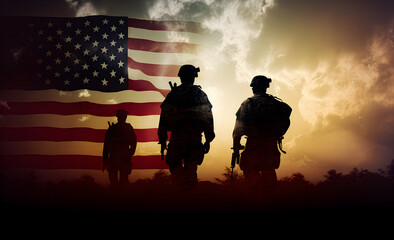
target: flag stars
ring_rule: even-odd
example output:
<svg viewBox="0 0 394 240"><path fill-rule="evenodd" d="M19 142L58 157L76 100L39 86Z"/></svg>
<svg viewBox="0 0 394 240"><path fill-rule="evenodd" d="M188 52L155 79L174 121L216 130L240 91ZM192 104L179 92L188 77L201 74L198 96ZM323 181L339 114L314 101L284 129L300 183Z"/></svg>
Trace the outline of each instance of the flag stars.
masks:
<svg viewBox="0 0 394 240"><path fill-rule="evenodd" d="M75 45L74 46L77 51L78 48L78 51L81 47L81 44L78 43Z"/></svg>
<svg viewBox="0 0 394 240"><path fill-rule="evenodd" d="M83 80L83 84L89 84L90 78L89 80L86 76Z"/></svg>
<svg viewBox="0 0 394 240"><path fill-rule="evenodd" d="M110 57L109 55L110 61L114 61L116 57L113 53Z"/></svg>
<svg viewBox="0 0 394 240"><path fill-rule="evenodd" d="M102 69L107 69L108 63L107 65L104 61L101 65L102 67Z"/></svg>
<svg viewBox="0 0 394 240"><path fill-rule="evenodd" d="M101 48L102 53L107 53L108 49L106 47L102 47L104 48Z"/></svg>
<svg viewBox="0 0 394 240"><path fill-rule="evenodd" d="M96 40L92 43L93 45L93 47L98 47L99 42L97 42Z"/></svg>
<svg viewBox="0 0 394 240"><path fill-rule="evenodd" d="M72 39L69 35L68 37L65 38L65 41L66 43L69 42L71 43Z"/></svg>
<svg viewBox="0 0 394 240"><path fill-rule="evenodd" d="M123 67L124 63L120 60L118 64L119 68Z"/></svg>
<svg viewBox="0 0 394 240"><path fill-rule="evenodd" d="M66 58L70 58L71 56L71 54L68 50L66 53L65 51L65 56Z"/></svg>
<svg viewBox="0 0 394 240"><path fill-rule="evenodd" d="M33 62L39 71L32 75L36 81L40 81L42 86L46 88L50 88L54 86L59 87L59 83L66 91L72 88L101 87L100 89L109 88L113 89L123 88L127 82L127 76L119 71L127 67L127 62L124 57L124 53L128 51L125 45L127 40L127 32L124 30L127 25L127 19L101 17L95 20L88 18L83 19L82 22L74 22L74 20L66 20L62 22L47 20L40 25L36 24L29 26L32 38L35 42L32 45L34 51L38 53L37 57L33 58Z"/></svg>

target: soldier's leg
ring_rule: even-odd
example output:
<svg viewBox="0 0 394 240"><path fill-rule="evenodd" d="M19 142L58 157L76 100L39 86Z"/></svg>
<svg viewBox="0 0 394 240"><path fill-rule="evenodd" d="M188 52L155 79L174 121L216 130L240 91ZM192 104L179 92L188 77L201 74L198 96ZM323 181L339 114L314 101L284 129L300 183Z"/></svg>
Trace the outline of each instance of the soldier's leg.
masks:
<svg viewBox="0 0 394 240"><path fill-rule="evenodd" d="M256 189L256 190L261 188L262 181L262 177L259 171L258 170L250 169L245 169L243 172L247 185L250 189Z"/></svg>
<svg viewBox="0 0 394 240"><path fill-rule="evenodd" d="M274 168L269 170L262 170L261 172L263 188L263 191L267 193L273 193L275 190L277 186L277 176Z"/></svg>
<svg viewBox="0 0 394 240"><path fill-rule="evenodd" d="M183 181L184 171L184 169L182 165L182 161L184 157L184 147L182 142L180 141L171 141L168 147L168 153L167 151L166 161L169 166L169 170L174 181L174 182L178 183Z"/></svg>
<svg viewBox="0 0 394 240"><path fill-rule="evenodd" d="M110 186L113 187L118 186L119 183L118 178L118 171L116 170L110 169L112 170L108 170L108 174L110 183Z"/></svg>
<svg viewBox="0 0 394 240"><path fill-rule="evenodd" d="M184 167L184 180L185 184L187 187L191 187L195 186L198 182L197 175L197 161L191 161L185 160Z"/></svg>
<svg viewBox="0 0 394 240"><path fill-rule="evenodd" d="M131 160L127 159L124 159L121 165L120 170L119 182L121 186L127 186L129 183L128 177L132 170Z"/></svg>
<svg viewBox="0 0 394 240"><path fill-rule="evenodd" d="M128 177L128 173L123 171L120 171L120 176L119 183L121 186L125 186L128 185L129 182Z"/></svg>

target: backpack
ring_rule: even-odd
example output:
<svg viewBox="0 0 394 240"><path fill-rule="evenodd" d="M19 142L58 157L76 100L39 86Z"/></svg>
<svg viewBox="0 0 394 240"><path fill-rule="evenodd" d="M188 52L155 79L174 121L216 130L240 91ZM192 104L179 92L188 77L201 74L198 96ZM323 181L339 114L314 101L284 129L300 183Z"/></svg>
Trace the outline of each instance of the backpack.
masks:
<svg viewBox="0 0 394 240"><path fill-rule="evenodd" d="M289 105L285 103L280 99L271 95L265 94L267 95L259 95L249 98L250 108L250 112L249 116L251 116L250 123L253 126L254 130L259 132L264 135L268 135L279 139L283 138L283 136L287 131L290 125L290 117L292 109Z"/></svg>

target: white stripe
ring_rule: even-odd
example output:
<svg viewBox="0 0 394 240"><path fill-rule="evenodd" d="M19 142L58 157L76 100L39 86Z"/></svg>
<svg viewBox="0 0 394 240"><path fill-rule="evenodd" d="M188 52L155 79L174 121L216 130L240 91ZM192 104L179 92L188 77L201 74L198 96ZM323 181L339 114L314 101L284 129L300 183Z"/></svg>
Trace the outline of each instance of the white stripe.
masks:
<svg viewBox="0 0 394 240"><path fill-rule="evenodd" d="M189 63L193 63L199 61L199 60L198 56L192 54L182 53L160 53L144 51L130 50L129 48L128 53L128 57L129 57L138 62L144 63L157 64L184 65L182 64Z"/></svg>
<svg viewBox="0 0 394 240"><path fill-rule="evenodd" d="M2 142L0 145L0 153L4 155L19 155L28 154L51 155L81 155L102 156L103 143L98 143L78 141L57 142L43 141L23 141L21 142ZM156 155L160 154L160 146L155 142L138 142L135 155L137 156Z"/></svg>
<svg viewBox="0 0 394 240"><path fill-rule="evenodd" d="M117 121L116 117L101 117L90 115L70 115L42 114L32 114L30 115L3 115L0 119L0 127L44 127L67 128L83 128L104 129L108 129L108 121L116 123ZM157 128L158 126L160 115L136 116L129 115L126 121L132 125L136 129L140 129Z"/></svg>
<svg viewBox="0 0 394 240"><path fill-rule="evenodd" d="M203 45L205 40L203 35L201 34L188 32L170 31L166 31L150 30L138 28L128 27L128 37L131 38L145 39L160 42L174 42L191 43L201 45Z"/></svg>
<svg viewBox="0 0 394 240"><path fill-rule="evenodd" d="M47 90L38 90L34 91L18 90L12 90L0 91L0 95L3 101L9 101L28 102L49 101L53 101L67 103L73 102L86 101L99 104L114 104L128 102L142 103L149 102L161 102L165 99L159 92L153 91L138 91L128 90L117 92L103 92L88 90L65 91L61 91L53 89Z"/></svg>
<svg viewBox="0 0 394 240"><path fill-rule="evenodd" d="M170 88L168 82L171 81L174 83L177 82L179 86L180 82L180 81L178 77L171 77L153 76L149 76L145 74L139 70L130 68L128 68L128 74L129 79L138 80L145 80L151 82L156 88L161 89L169 90Z"/></svg>

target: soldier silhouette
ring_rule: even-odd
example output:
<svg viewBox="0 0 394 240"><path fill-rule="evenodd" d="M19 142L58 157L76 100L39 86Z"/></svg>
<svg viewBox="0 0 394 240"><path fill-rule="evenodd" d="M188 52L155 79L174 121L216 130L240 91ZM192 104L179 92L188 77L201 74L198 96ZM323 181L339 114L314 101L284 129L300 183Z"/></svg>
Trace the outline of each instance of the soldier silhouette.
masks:
<svg viewBox="0 0 394 240"><path fill-rule="evenodd" d="M168 138L167 132L171 132L166 159L166 163L169 165L169 169L175 183L179 184L185 189L189 188L197 184L197 167L203 162L204 154L208 153L210 148L210 143L215 137L213 126L212 106L203 90L198 85L194 85L195 78L198 77L199 68L196 68L192 65L183 65L180 69L178 75L181 81L181 86L174 86L170 83L172 89L163 102L161 106L162 110L158 129L159 143L161 146L162 155L167 146L166 142ZM205 143L202 145L202 133L204 133L205 139Z"/></svg>
<svg viewBox="0 0 394 240"><path fill-rule="evenodd" d="M108 124L110 125L105 135L105 138L103 150L103 162L104 164L103 171L105 166L107 167L108 177L109 175L110 186L115 187L120 185L123 186L128 184L128 176L131 172L132 168L132 164L131 160L135 152L137 141L136 135L133 128L131 124L127 123L126 124L126 120L128 112L121 109L117 111L116 115L118 122L115 124Z"/></svg>
<svg viewBox="0 0 394 240"><path fill-rule="evenodd" d="M275 170L279 168L280 162L280 154L278 147L284 153L281 147L281 141L283 137L290 125L290 115L292 110L288 105L277 98L265 92L269 86L271 79L261 75L253 77L250 85L254 95L243 102L236 114L236 121L233 133L233 145L234 153L238 158L241 147L240 141L242 136L247 135L247 140L245 149L242 153L240 161L240 167L243 172L247 182L252 189L260 192L258 193L271 192L275 189L277 182L277 176Z"/></svg>

